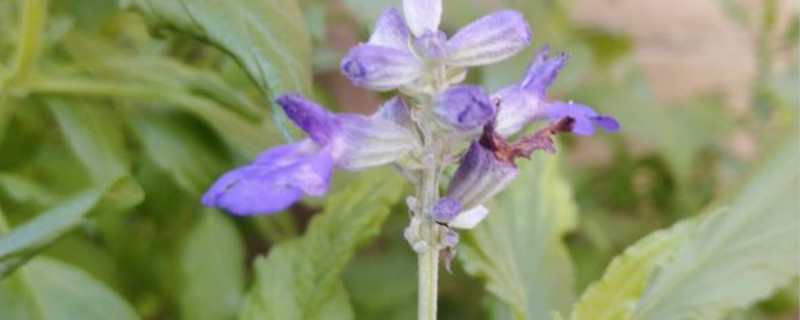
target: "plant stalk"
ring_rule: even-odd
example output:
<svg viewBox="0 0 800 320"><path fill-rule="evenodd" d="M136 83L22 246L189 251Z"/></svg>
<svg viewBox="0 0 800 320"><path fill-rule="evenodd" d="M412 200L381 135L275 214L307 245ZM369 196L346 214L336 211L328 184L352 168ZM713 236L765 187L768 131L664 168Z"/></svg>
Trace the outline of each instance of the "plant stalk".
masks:
<svg viewBox="0 0 800 320"><path fill-rule="evenodd" d="M418 320L435 320L437 316L438 275L438 260L439 254L438 250L431 249L418 254L418 265L419 273L418 278L419 282L418 311Z"/></svg>
<svg viewBox="0 0 800 320"><path fill-rule="evenodd" d="M440 227L433 219L432 209L439 199L440 164L441 144L433 128L423 126L433 123L432 106L433 96L424 103L423 110L423 117L429 118L421 121L425 155L423 159L425 168L422 172L421 183L418 187L417 194L419 205L416 218L419 222L417 233L419 237L427 245L422 248L416 248L418 255L418 320L433 320L437 319L439 254L440 238L439 231Z"/></svg>

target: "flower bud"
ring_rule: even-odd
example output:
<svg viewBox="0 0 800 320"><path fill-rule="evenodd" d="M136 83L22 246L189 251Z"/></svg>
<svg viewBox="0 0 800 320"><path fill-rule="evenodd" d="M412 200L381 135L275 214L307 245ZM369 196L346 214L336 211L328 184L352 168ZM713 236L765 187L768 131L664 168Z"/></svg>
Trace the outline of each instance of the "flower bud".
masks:
<svg viewBox="0 0 800 320"><path fill-rule="evenodd" d="M456 200L452 198L445 197L438 201L434 206L432 212L433 219L438 222L445 223L449 222L459 214L463 209L462 205Z"/></svg>
<svg viewBox="0 0 800 320"><path fill-rule="evenodd" d="M490 100L485 90L481 86L467 85L460 85L451 88L438 96L434 104L434 112L439 122L443 125L463 131L471 131L480 128L492 119L495 114L495 109Z"/></svg>

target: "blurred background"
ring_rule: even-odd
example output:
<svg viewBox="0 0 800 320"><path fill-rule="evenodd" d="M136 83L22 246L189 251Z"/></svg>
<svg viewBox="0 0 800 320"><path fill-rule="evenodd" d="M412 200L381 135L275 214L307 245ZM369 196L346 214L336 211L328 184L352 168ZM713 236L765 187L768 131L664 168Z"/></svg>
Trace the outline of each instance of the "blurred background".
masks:
<svg viewBox="0 0 800 320"><path fill-rule="evenodd" d="M473 20L496 9L513 8L526 13L534 35L534 45L514 58L497 65L471 70L467 82L484 84L493 91L520 80L533 53L544 44L573 56L550 92L550 98L582 102L621 120L621 134L599 134L589 138L561 137L562 171L571 184L578 209L578 225L565 237L575 270L576 293L601 276L609 260L642 236L703 211L717 197L731 193L784 136L798 134L798 39L800 35L800 4L788 0L445 0L443 28L450 35ZM182 294L191 278L188 266L210 262L215 256L187 254L206 211L199 206L199 196L221 172L242 164L263 149L285 141L263 94L234 60L220 50L167 28L151 28L136 11L121 9L115 1L67 0L52 2L32 86L2 93L6 108L15 110L0 134L0 203L11 227L24 222L80 188L90 185L93 177L116 166L132 172L145 194L145 202L126 212L103 216L44 251L46 255L81 267L123 295L145 319L176 319L191 313L191 299ZM389 0L300 0L310 35L314 95L326 106L339 111L370 113L387 97L352 86L339 72L339 61L350 47L367 38L375 20L388 5L401 3ZM410 319L415 311L416 282L415 257L400 236L408 218L399 204L377 240L363 249L347 268L345 281L359 319ZM242 259L241 279L248 279L252 258L268 252L271 244L296 236L324 202L315 199L291 209L291 214L241 219L221 218L234 230L233 257ZM453 275L442 275L442 319L477 319L483 317L483 282L465 274L457 262ZM728 319L799 319L797 282L752 309L734 312ZM0 2L0 58L8 62L19 39L19 0ZM109 82L49 81L72 76ZM92 152L109 152L90 167ZM103 137L98 151L85 145L98 145L91 132ZM337 176L345 183L352 175Z"/></svg>

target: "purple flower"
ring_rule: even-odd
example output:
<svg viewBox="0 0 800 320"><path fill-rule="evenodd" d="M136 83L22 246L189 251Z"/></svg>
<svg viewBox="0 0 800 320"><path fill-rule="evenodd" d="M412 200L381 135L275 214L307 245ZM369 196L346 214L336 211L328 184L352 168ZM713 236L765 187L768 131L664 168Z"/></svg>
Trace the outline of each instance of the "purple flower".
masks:
<svg viewBox="0 0 800 320"><path fill-rule="evenodd" d="M470 131L481 128L487 123L493 119L495 115L495 109L488 95L483 87L471 85L461 85L452 87L437 97L433 107L438 121L443 125L465 131Z"/></svg>
<svg viewBox="0 0 800 320"><path fill-rule="evenodd" d="M252 163L228 172L212 185L203 197L203 203L208 206L218 207L239 215L274 213L284 210L305 196L323 196L329 188L334 167L350 170L358 170L394 162L405 157L419 146L418 139L408 127L406 105L397 97L385 105L374 115L369 117L355 114L334 114L313 102L295 94L288 94L277 99L277 103L281 105L290 119L299 127L309 134L309 138L302 141L281 146L266 151Z"/></svg>
<svg viewBox="0 0 800 320"><path fill-rule="evenodd" d="M459 31L448 41L446 35L437 29L441 19L442 5L441 0L405 0L403 5L405 14L405 20L397 8L393 7L384 12L377 22L373 33L367 43L352 48L342 62L342 71L355 85L375 90L384 91L411 85L425 87L427 83L416 83L429 80L423 76L435 66L466 67L483 65L501 61L519 52L530 44L532 37L527 23L521 13L507 10L494 12L468 25Z"/></svg>
<svg viewBox="0 0 800 320"><path fill-rule="evenodd" d="M433 214L432 214L435 221L443 223L447 223L457 216L463 209L461 203L455 199L446 197L438 201L432 210Z"/></svg>
<svg viewBox="0 0 800 320"><path fill-rule="evenodd" d="M203 196L202 201L207 206L219 207L237 215L248 215L279 212L286 209L305 195L316 196L323 196L329 188L332 176L334 164L331 154L329 150L321 149L308 139L300 142L278 147L265 152L252 163L236 169L227 173L217 180Z"/></svg>
<svg viewBox="0 0 800 320"><path fill-rule="evenodd" d="M518 170L513 162L503 161L496 156L495 152L480 142L472 142L466 154L462 157L461 162L451 181L446 193L447 197L452 198L460 202L464 208L472 208L480 205L485 201L495 195L507 186L517 174Z"/></svg>
<svg viewBox="0 0 800 320"><path fill-rule="evenodd" d="M551 102L546 100L547 91L568 59L568 55L560 54L552 59L548 57L550 47L546 46L537 53L522 82L498 91L492 97L499 107L495 124L496 129L499 134L506 137L518 132L531 122L545 120L556 122L568 117L574 120L572 132L581 135L590 135L595 133L594 126L599 126L607 131L614 132L620 129L618 122L612 117L599 114L590 107L572 102Z"/></svg>

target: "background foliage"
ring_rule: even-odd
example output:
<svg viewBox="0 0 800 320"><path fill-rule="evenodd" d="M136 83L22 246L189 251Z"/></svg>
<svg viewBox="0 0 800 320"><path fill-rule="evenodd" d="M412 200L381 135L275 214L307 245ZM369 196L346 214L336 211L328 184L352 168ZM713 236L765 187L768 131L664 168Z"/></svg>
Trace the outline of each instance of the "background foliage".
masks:
<svg viewBox="0 0 800 320"><path fill-rule="evenodd" d="M202 319L407 319L415 317L415 257L401 236L407 217L402 199L407 187L393 172L337 175L335 192L325 200L311 199L282 215L238 219L200 206L199 196L221 172L244 163L265 148L300 136L270 102L278 93L304 92L341 111L370 112L380 100L342 83L337 62L348 46L364 38L382 9L400 1L239 0L25 1L0 1L0 319ZM491 10L507 6L526 13L536 37L533 48L493 68L472 70L468 80L496 88L517 81L534 49L545 42L574 55L553 93L573 97L620 119L623 134L596 136L587 143L563 137L560 157L541 154L523 165L521 177L490 205L495 213L478 229L464 234L453 274L442 276L440 310L442 319L797 319L798 224L798 122L797 15L781 26L779 1L767 0L757 15L735 0L717 1L731 19L751 32L757 58L752 98L743 112L732 113L723 94L710 92L675 103L657 100L636 60L630 35L574 22L574 0L446 1L444 28L449 32ZM726 145L726 136L742 131L755 141L757 156L744 159ZM781 66L779 56L790 56L791 66Z"/></svg>

